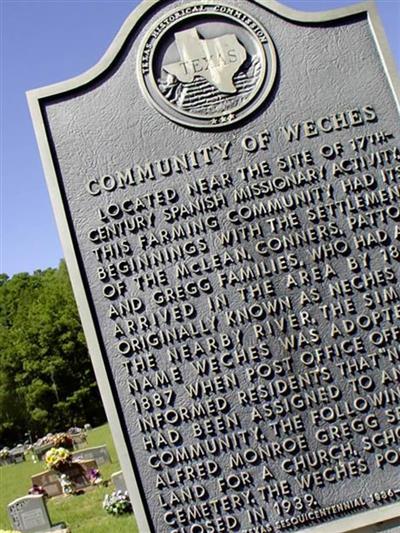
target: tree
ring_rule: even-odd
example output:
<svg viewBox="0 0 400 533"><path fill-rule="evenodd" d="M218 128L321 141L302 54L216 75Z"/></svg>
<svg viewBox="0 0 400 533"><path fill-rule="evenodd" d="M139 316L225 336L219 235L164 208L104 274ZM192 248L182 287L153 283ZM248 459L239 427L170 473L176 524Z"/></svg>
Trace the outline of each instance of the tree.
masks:
<svg viewBox="0 0 400 533"><path fill-rule="evenodd" d="M80 425L87 421L96 424L104 421L105 417L87 349L76 305L73 296L65 264L63 260L58 268L38 271L31 275L24 273L16 275L10 279L5 276L0 276L0 442L21 439L28 429L38 435L63 429L72 425Z"/></svg>

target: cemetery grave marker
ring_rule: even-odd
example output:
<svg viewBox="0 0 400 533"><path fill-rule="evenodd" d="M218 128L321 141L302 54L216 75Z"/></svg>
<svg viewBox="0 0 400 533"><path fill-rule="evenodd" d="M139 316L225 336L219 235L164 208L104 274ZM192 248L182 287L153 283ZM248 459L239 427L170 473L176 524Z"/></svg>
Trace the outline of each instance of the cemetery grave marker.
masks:
<svg viewBox="0 0 400 533"><path fill-rule="evenodd" d="M29 495L15 500L8 505L8 512L13 528L22 533L46 533L52 531L67 532L67 529L64 523L52 525L48 512L45 499L43 495Z"/></svg>
<svg viewBox="0 0 400 533"><path fill-rule="evenodd" d="M53 471L46 471L31 476L32 486L37 485L43 487L49 497L57 496L62 494L62 490L58 474Z"/></svg>
<svg viewBox="0 0 400 533"><path fill-rule="evenodd" d="M84 489L91 485L87 474L92 469L98 469L98 462L94 459L83 459L83 460L75 463L71 463L65 470L63 473L67 474L68 478L72 481L77 489ZM57 473L54 471L46 471L31 476L32 485L35 484L42 487L46 490L48 496L51 497L58 496L63 494L60 478L61 472Z"/></svg>
<svg viewBox="0 0 400 533"><path fill-rule="evenodd" d="M123 475L122 471L114 472L111 476L111 480L115 487L116 492L117 491L121 491L123 493L125 493L127 489L125 481Z"/></svg>
<svg viewBox="0 0 400 533"><path fill-rule="evenodd" d="M92 459L96 460L97 464L100 465L105 464L111 462L111 458L106 446L104 445L96 447L83 449L76 451L71 454L74 459L80 458L84 460Z"/></svg>

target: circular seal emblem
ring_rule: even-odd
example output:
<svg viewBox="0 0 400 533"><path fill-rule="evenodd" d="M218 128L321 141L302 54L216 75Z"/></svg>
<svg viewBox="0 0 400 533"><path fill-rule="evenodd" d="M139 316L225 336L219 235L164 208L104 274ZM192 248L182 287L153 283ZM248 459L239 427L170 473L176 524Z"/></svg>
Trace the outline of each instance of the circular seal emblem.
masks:
<svg viewBox="0 0 400 533"><path fill-rule="evenodd" d="M271 91L275 79L277 67L276 52L272 41L266 30L250 15L237 7L213 2L198 2L181 6L163 16L147 33L139 52L139 79L145 95L156 109L171 120L186 126L201 128L216 128L239 121L259 107Z"/></svg>

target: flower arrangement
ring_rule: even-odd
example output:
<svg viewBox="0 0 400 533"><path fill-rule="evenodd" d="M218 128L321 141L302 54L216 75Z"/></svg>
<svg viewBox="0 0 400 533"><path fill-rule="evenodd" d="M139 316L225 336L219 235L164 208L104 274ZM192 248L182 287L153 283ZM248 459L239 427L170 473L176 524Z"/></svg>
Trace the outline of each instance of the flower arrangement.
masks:
<svg viewBox="0 0 400 533"><path fill-rule="evenodd" d="M73 447L73 440L71 436L66 433L58 433L54 435L53 435L51 439L51 443L54 448L57 448L62 447L68 449L72 449Z"/></svg>
<svg viewBox="0 0 400 533"><path fill-rule="evenodd" d="M34 483L30 489L29 488L28 494L31 495L41 495L48 496L47 492L42 486L35 484Z"/></svg>
<svg viewBox="0 0 400 533"><path fill-rule="evenodd" d="M64 495L70 495L75 494L75 488L74 484L65 473L60 476L60 482L62 489Z"/></svg>
<svg viewBox="0 0 400 533"><path fill-rule="evenodd" d="M114 515L120 515L133 512L131 503L129 497L128 492L117 491L112 493L111 495L106 494L103 501L103 507L107 513Z"/></svg>
<svg viewBox="0 0 400 533"><path fill-rule="evenodd" d="M66 466L68 466L71 462L71 456L70 452L66 449L61 447L57 448L53 447L45 453L45 462L48 468L56 470L62 470Z"/></svg>
<svg viewBox="0 0 400 533"><path fill-rule="evenodd" d="M90 469L87 474L90 484L95 486L97 485L101 485L103 482L100 472L98 469L94 468L95 469Z"/></svg>
<svg viewBox="0 0 400 533"><path fill-rule="evenodd" d="M1 450L0 451L0 460L5 460L9 457L10 453L9 454L9 449L5 447Z"/></svg>

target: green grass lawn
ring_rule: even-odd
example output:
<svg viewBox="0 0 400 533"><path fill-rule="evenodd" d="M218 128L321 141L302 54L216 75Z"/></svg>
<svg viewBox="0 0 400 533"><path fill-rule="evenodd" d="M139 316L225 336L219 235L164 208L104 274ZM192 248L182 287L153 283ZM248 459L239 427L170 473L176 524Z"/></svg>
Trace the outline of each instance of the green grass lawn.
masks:
<svg viewBox="0 0 400 533"><path fill-rule="evenodd" d="M113 491L114 485L108 487L97 487L79 496L62 496L53 498L48 501L48 508L50 517L53 523L66 522L70 527L72 532L79 531L79 533L109 533L114 530L119 533L139 533L132 515L117 517L108 515L102 508L102 502L105 494ZM33 464L28 456L24 463L0 467L0 529L11 529L7 513L7 504L15 499L27 494L31 484L31 476L45 470L43 463ZM100 469L104 480L110 479L112 473L120 470L119 463L108 425L105 425L92 430L88 434L88 448L105 444L109 450L112 460L111 464L102 465Z"/></svg>

